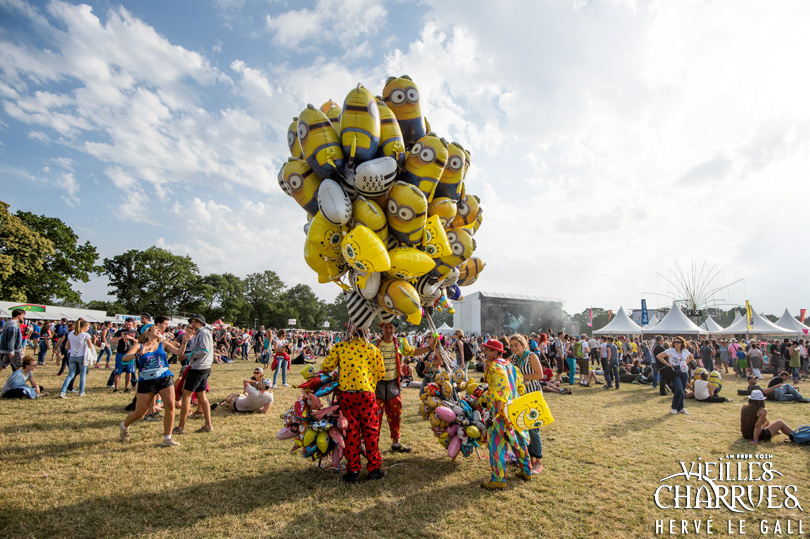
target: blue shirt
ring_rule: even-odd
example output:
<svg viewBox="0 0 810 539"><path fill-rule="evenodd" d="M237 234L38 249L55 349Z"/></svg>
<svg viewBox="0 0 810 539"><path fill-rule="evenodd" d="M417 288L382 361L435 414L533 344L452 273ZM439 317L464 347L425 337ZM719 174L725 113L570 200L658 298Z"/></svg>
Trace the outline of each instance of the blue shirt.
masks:
<svg viewBox="0 0 810 539"><path fill-rule="evenodd" d="M157 349L152 352L142 354L137 358L137 362L139 370L139 377L138 381L152 380L170 376L174 376L169 367L167 355L161 342Z"/></svg>

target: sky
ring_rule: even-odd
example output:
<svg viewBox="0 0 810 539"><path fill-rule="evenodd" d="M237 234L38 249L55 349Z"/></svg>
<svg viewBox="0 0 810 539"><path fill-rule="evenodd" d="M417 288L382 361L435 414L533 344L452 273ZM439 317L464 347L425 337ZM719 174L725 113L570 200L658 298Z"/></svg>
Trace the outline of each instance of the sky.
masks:
<svg viewBox="0 0 810 539"><path fill-rule="evenodd" d="M287 158L286 133L291 120L309 103L338 102L359 82L378 95L388 76L410 75L420 89L422 110L436 133L469 149L473 155L465 189L480 197L485 219L475 238L486 268L475 284L464 289L562 298L569 314L594 306L613 309L668 305L674 267L715 266L714 287L730 284L716 301L739 305L749 300L757 311L776 314L808 307L808 172L810 168L810 73L808 69L810 3L801 1L642 1L622 0L432 1L322 0L295 2L252 0L145 2L88 2L0 0L0 198L16 209L59 217L104 257L156 245L193 258L202 273L276 271L286 284L306 283L328 302L340 292L335 284L320 284L303 259L305 212L277 186L276 173ZM84 300L108 299L105 279L77 285Z"/></svg>

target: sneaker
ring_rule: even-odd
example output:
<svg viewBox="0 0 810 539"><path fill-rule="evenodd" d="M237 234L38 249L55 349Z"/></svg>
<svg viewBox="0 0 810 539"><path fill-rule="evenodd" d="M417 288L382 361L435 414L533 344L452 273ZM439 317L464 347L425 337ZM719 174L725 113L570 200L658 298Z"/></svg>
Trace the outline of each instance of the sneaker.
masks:
<svg viewBox="0 0 810 539"><path fill-rule="evenodd" d="M197 429L193 432L198 433L209 433L213 431L213 428L204 426Z"/></svg>
<svg viewBox="0 0 810 539"><path fill-rule="evenodd" d="M214 411L219 405L219 403L212 403L214 404L210 404L210 411Z"/></svg>
<svg viewBox="0 0 810 539"><path fill-rule="evenodd" d="M377 480L381 479L385 477L387 472L383 468L379 468L377 469L369 472L367 476L368 481L369 480Z"/></svg>
<svg viewBox="0 0 810 539"><path fill-rule="evenodd" d="M82 392L79 395L79 397L85 397L86 395L86 393Z"/></svg>
<svg viewBox="0 0 810 539"><path fill-rule="evenodd" d="M183 435L186 433L185 430L178 427L174 427L172 431L172 434L175 435Z"/></svg>
<svg viewBox="0 0 810 539"><path fill-rule="evenodd" d="M73 389L69 389L68 392L73 393L78 393L79 391L79 390L75 388Z"/></svg>
<svg viewBox="0 0 810 539"><path fill-rule="evenodd" d="M273 389L276 389L277 387L276 383L275 385L274 383L272 386Z"/></svg>
<svg viewBox="0 0 810 539"><path fill-rule="evenodd" d="M690 415L690 413L684 409L681 409L676 413L686 415Z"/></svg>
<svg viewBox="0 0 810 539"><path fill-rule="evenodd" d="M353 484L358 482L359 478L359 472L346 472L341 478L343 482Z"/></svg>
<svg viewBox="0 0 810 539"><path fill-rule="evenodd" d="M611 385L605 384L603 387L606 389L612 389L613 386Z"/></svg>
<svg viewBox="0 0 810 539"><path fill-rule="evenodd" d="M66 394L64 392L60 392L58 395L58 398L62 399L66 399Z"/></svg>
<svg viewBox="0 0 810 539"><path fill-rule="evenodd" d="M677 410L673 409L672 408L670 413L673 415L675 415L679 412Z"/></svg>
<svg viewBox="0 0 810 539"><path fill-rule="evenodd" d="M283 386L284 387L288 388L292 386L288 385L290 384L284 383Z"/></svg>
<svg viewBox="0 0 810 539"><path fill-rule="evenodd" d="M50 395L46 392L40 392L37 396L37 398L46 397Z"/></svg>
<svg viewBox="0 0 810 539"><path fill-rule="evenodd" d="M112 385L108 385L105 387L109 389L115 387Z"/></svg>
<svg viewBox="0 0 810 539"><path fill-rule="evenodd" d="M126 442L130 441L130 437L129 433L128 428L124 426L123 420L120 424L120 438L122 442Z"/></svg>
<svg viewBox="0 0 810 539"><path fill-rule="evenodd" d="M119 393L120 391L119 389L115 388L114 389L112 393ZM108 386L108 388L111 387L113 386Z"/></svg>
<svg viewBox="0 0 810 539"><path fill-rule="evenodd" d="M538 474L542 472L543 468L542 463L536 463L532 468L532 473L534 474Z"/></svg>
<svg viewBox="0 0 810 539"><path fill-rule="evenodd" d="M164 439L160 445L162 447L175 447L180 445L179 443L174 440L170 438L164 438Z"/></svg>

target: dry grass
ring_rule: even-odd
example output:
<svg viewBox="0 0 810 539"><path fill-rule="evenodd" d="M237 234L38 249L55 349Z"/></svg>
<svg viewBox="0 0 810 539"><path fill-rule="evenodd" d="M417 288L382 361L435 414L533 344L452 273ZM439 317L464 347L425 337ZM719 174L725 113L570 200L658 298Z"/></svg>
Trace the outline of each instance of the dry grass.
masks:
<svg viewBox="0 0 810 539"><path fill-rule="evenodd" d="M131 427L132 443L120 444L117 429L129 397L103 388L109 371L90 369L87 398L0 401L0 482L0 537L321 537L363 535L373 537L653 537L655 519L713 519L747 518L748 537L756 536L756 519L796 513L782 508L738 517L726 511L663 511L656 508L651 497L661 478L677 471L677 461L714 460L728 453L752 452L753 446L741 440L737 426L742 397L725 404L687 404L692 416L670 416L668 402L647 386L623 385L620 392L578 388L573 396L548 396L556 422L543 431L545 471L530 484L510 480L505 492L489 493L477 485L489 475L488 460L463 459L451 463L417 414L418 390L406 390L402 439L414 447L413 454L382 453L389 475L385 480L345 487L334 472L322 471L290 449L292 443L275 439L280 417L299 393L292 389L275 390L276 402L267 415L235 415L217 409L213 421L215 433L179 436L180 448L160 449L162 423L139 422ZM810 505L805 486L810 484L807 448L781 443L759 445L758 451L772 453L774 467L786 475L780 483L800 485L798 496L804 506ZM255 364L214 365L212 402L239 388ZM795 426L808 421L808 404L769 403L770 415ZM61 381L54 366L38 369L39 380L54 396ZM383 450L389 448L387 425L382 428ZM728 381L727 395L740 383ZM297 367L291 383L301 382Z"/></svg>

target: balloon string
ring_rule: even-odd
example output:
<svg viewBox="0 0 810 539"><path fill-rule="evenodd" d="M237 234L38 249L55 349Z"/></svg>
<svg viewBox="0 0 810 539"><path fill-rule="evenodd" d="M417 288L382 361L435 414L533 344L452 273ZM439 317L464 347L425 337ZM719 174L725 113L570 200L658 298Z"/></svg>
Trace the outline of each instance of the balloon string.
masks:
<svg viewBox="0 0 810 539"><path fill-rule="evenodd" d="M445 368L448 373L453 372L451 367L452 363L449 352L438 338L438 331L433 320L431 316L427 316L428 325L434 335L437 335L436 339L437 343L437 350L439 354L442 359L443 364Z"/></svg>

